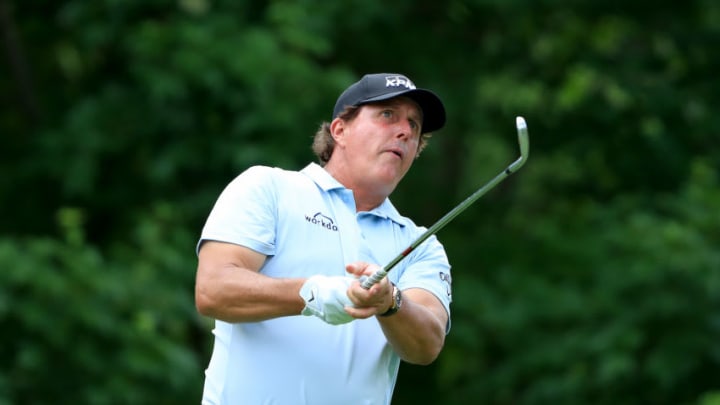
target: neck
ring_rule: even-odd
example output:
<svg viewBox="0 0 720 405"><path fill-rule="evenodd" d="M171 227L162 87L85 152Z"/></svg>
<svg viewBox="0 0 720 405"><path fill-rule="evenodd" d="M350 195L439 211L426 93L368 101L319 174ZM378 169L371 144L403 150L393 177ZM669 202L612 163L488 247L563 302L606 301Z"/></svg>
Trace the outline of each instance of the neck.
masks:
<svg viewBox="0 0 720 405"><path fill-rule="evenodd" d="M325 170L335 179L345 187L353 191L354 198L357 212L369 211L381 205L390 193L384 191L385 187L365 183L362 178L353 175L348 170L344 170L336 164L329 162L325 165Z"/></svg>

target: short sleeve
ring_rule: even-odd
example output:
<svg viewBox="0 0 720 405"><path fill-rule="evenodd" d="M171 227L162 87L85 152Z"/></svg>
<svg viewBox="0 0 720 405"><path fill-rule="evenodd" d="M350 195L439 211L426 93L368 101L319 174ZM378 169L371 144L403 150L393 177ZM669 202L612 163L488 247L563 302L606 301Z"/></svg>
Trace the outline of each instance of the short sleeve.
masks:
<svg viewBox="0 0 720 405"><path fill-rule="evenodd" d="M197 246L197 252L203 241L212 240L242 245L268 256L275 254L276 245L277 201L272 168L261 166L255 166L248 169L230 182L219 196L207 219Z"/></svg>
<svg viewBox="0 0 720 405"><path fill-rule="evenodd" d="M444 306L450 319L450 305L452 301L452 283L450 269L450 265L446 253L442 245L434 235L427 240L416 248L408 258L409 262L400 276L398 282L399 289L418 288L424 289L435 295ZM447 329L449 330L450 323L448 322Z"/></svg>

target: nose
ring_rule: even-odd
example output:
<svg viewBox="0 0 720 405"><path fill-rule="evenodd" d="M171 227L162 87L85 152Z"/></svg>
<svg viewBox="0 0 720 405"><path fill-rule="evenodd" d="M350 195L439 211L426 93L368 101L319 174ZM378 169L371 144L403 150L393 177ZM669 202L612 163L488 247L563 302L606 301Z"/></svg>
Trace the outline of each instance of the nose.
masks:
<svg viewBox="0 0 720 405"><path fill-rule="evenodd" d="M400 139L410 139L414 133L413 125L411 120L407 119L402 119L398 121L396 128L396 137Z"/></svg>

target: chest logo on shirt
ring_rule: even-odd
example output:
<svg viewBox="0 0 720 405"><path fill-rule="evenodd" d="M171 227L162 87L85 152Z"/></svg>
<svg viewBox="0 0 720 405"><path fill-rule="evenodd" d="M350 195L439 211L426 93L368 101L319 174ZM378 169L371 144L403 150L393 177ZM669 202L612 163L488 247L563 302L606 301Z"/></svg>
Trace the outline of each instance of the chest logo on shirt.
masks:
<svg viewBox="0 0 720 405"><path fill-rule="evenodd" d="M320 226L328 230L338 232L338 227L334 223L333 219L325 215L320 212L318 212L312 216L305 214L305 220L310 223L314 225Z"/></svg>

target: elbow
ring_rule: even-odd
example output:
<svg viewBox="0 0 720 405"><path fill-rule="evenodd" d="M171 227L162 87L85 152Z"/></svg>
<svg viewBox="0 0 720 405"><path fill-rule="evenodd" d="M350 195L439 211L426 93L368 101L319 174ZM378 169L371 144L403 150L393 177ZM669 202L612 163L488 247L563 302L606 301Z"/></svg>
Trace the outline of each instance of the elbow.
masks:
<svg viewBox="0 0 720 405"><path fill-rule="evenodd" d="M442 348L442 346L440 346L434 350L427 352L423 357L419 358L415 364L423 366L426 366L432 364L438 358Z"/></svg>
<svg viewBox="0 0 720 405"><path fill-rule="evenodd" d="M415 365L426 366L432 364L439 356L443 347L444 339L438 343L429 347L424 350L417 351L413 353L407 353L404 355L400 355L401 359L406 362Z"/></svg>
<svg viewBox="0 0 720 405"><path fill-rule="evenodd" d="M436 361L440 354L442 349L442 345L438 346L435 350L428 353L424 358L420 359L421 361L416 364L421 365L426 366L431 364Z"/></svg>
<svg viewBox="0 0 720 405"><path fill-rule="evenodd" d="M197 311L200 315L216 319L220 318L224 309L223 307L224 297L221 293L221 286L213 282L213 280L207 277L203 277L203 274L199 270L195 285L195 306Z"/></svg>
<svg viewBox="0 0 720 405"><path fill-rule="evenodd" d="M404 361L413 365L426 366L431 364L437 359L439 355L439 351L435 353L427 353L422 355L408 356L403 358Z"/></svg>
<svg viewBox="0 0 720 405"><path fill-rule="evenodd" d="M215 303L208 294L204 293L201 289L196 287L195 296L195 303L196 309L200 315L209 317L214 318L217 312Z"/></svg>

